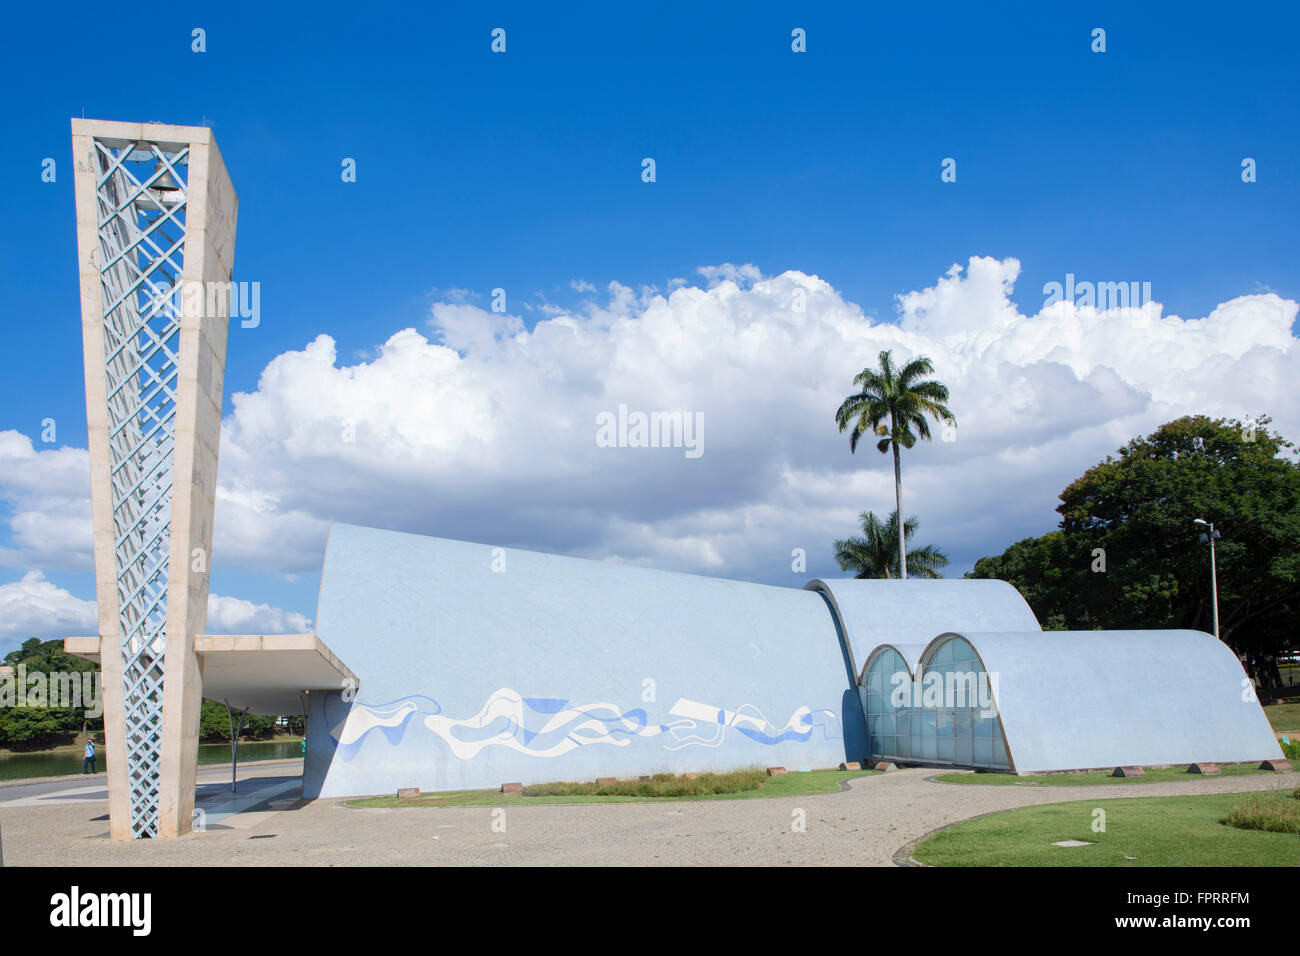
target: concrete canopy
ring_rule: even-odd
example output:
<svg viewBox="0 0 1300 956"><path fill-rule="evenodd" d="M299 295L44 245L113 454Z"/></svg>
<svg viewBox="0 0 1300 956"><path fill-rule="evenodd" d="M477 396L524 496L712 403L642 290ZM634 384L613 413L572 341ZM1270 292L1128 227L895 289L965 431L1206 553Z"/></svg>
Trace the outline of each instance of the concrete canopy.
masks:
<svg viewBox="0 0 1300 956"><path fill-rule="evenodd" d="M303 712L303 691L336 691L358 683L351 670L314 634L278 635L197 635L194 647L202 663L202 689L204 698L227 702L235 709L261 715L291 715ZM67 653L100 664L100 639L96 637L65 638L64 648Z"/></svg>
<svg viewBox="0 0 1300 956"><path fill-rule="evenodd" d="M304 705L303 691L338 691L342 688L357 685L356 677L315 634L250 636L204 635L196 639L196 649L203 663L203 691L206 698L227 702L234 708L262 715L288 715L302 713Z"/></svg>

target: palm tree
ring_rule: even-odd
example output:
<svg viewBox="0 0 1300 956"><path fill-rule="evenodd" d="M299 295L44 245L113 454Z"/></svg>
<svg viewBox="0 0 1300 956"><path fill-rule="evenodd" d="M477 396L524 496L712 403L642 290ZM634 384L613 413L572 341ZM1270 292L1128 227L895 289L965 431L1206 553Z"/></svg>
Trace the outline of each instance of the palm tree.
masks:
<svg viewBox="0 0 1300 956"><path fill-rule="evenodd" d="M863 535L835 541L835 557L842 571L854 571L856 578L893 578L899 571L899 542L898 511L893 512L887 522L882 523L872 511L860 514ZM908 549L906 556L907 563L919 577L933 579L941 577L939 570L949 564L949 558L935 545ZM904 522L904 535L914 534L919 524L918 517L912 516Z"/></svg>
<svg viewBox="0 0 1300 956"><path fill-rule="evenodd" d="M948 388L937 381L920 377L934 372L933 365L928 357L923 356L912 359L900 370L894 367L890 349L879 353L880 369L864 368L853 380L860 391L847 397L836 412L836 420L841 433L850 429L850 450L855 453L859 439L869 432L879 438L876 447L883 454L893 449L897 514L902 513L900 448L912 448L918 437L927 440L931 438L927 418L931 417L955 425L955 417L944 403L948 400ZM906 525L897 540L901 578L907 579Z"/></svg>

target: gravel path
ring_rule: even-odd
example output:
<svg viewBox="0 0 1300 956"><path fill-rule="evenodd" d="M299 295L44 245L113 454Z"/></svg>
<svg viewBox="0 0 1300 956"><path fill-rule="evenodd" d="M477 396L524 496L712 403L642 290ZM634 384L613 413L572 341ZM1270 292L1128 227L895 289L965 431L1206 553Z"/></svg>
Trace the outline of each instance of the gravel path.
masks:
<svg viewBox="0 0 1300 956"><path fill-rule="evenodd" d="M0 794L0 827L5 865L337 865L360 864L387 865L891 865L894 852L933 829L994 810L1084 799L1100 803L1114 798L1255 791L1300 785L1300 772L1167 783L1069 787L954 785L929 780L938 770L908 769L851 781L849 790L827 795L726 801L487 808L358 809L345 806L343 800L277 801L269 808L255 808L180 840L113 843L107 839L106 801L6 805ZM241 772L241 780L286 773L285 764ZM803 832L793 830L800 812L807 824Z"/></svg>

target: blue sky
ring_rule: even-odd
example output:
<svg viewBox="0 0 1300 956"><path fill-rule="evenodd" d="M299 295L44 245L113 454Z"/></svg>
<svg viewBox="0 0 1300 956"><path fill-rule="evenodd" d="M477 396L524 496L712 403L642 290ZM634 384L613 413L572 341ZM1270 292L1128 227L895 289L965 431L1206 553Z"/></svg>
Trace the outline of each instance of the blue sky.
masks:
<svg viewBox="0 0 1300 956"><path fill-rule="evenodd" d="M340 366L371 360L394 332L413 327L439 342L429 315L437 302L487 307L489 290L501 286L525 331L562 309L585 315L592 297L571 282L667 290L673 277L707 287L697 268L751 262L768 278L792 270L822 280L876 323L900 322L897 296L934 287L951 266L976 256L1020 263L1009 301L1027 318L1041 310L1043 283L1064 278L1149 281L1165 314L1197 319L1237 297L1271 292L1289 302L1300 298L1296 229L1300 184L1293 10L1264 4L1235 15L1201 5L1062 4L818 5L579 7L563 12L500 4L464 11L370 3L277 9L270 5L153 6L145 16L107 17L90 7L13 9L0 48L10 143L0 156L5 229L0 236L0 277L7 292L0 425L38 441L43 418L56 419L59 447L85 448L69 124L72 115L212 126L240 198L235 279L262 283L261 326L231 331L226 396L255 392L267 363L329 334ZM778 572L736 556L740 541L706 559L688 550L633 553L592 533L573 540L521 519L514 533L479 523L512 543L785 583ZM214 570L213 590L312 616L315 575L284 565L250 570L234 560ZM916 509L959 570L1021 535L1050 529L1057 471L1042 477L1040 515L966 537ZM48 580L82 601L93 597L93 577L72 558L39 568ZM1084 442L1060 473L1076 475L1117 442ZM0 547L13 543L13 518L26 504L0 500ZM0 567L0 586L20 580L33 566L16 559ZM810 539L811 570L829 574L824 540ZM507 53L488 51L493 27L507 30ZM957 159L957 183L940 183L942 158ZM342 158L357 159L357 183L340 181ZM806 29L808 53L790 51L792 28ZM699 500L727 503L725 476ZM1256 159L1258 182L1241 182L1242 157ZM1106 53L1090 52L1092 28L1106 29ZM191 52L192 28L206 29L207 53ZM56 183L40 181L45 156L59 163ZM641 182L642 158L655 158L657 182ZM698 500L677 517L708 524ZM846 459L842 466L882 470L882 461ZM436 531L449 522L412 520L415 530ZM1156 394L1152 415L1178 405ZM888 511L888 499L853 505Z"/></svg>

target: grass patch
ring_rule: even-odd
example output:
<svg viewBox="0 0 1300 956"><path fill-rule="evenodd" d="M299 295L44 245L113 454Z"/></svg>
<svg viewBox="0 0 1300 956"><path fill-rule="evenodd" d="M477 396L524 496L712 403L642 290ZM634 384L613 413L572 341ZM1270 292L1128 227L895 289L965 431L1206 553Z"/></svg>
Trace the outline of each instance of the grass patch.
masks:
<svg viewBox="0 0 1300 956"><path fill-rule="evenodd" d="M940 781L952 783L1011 786L1060 786L1121 785L1202 780L1215 778L1185 772L1187 767L1181 766L1166 768L1146 768L1146 777L1110 777L1111 771L1092 771L1076 773L1021 776L1009 773L985 773L959 772L944 774L934 778ZM1243 764L1221 765L1220 777L1231 777L1273 773L1258 769L1258 764Z"/></svg>
<svg viewBox="0 0 1300 956"><path fill-rule="evenodd" d="M839 791L841 782L859 777L876 775L875 771L818 770L809 772L794 772L767 778L762 771L741 771L730 774L704 774L692 780L669 774L655 775L651 781L627 780L614 784L566 783L531 785L522 794L502 794L495 790L471 790L428 793L412 799L399 799L394 796L383 796L347 801L350 806L365 808L476 806L532 806L550 804L568 804L743 799L824 794ZM751 780L750 774L758 775L758 785L750 789L740 786ZM715 779L706 783L707 776Z"/></svg>
<svg viewBox="0 0 1300 956"><path fill-rule="evenodd" d="M1242 798L1241 793L1190 796L1129 798L1071 802L1005 811L963 823L937 833L922 842L912 854L921 862L937 866L1068 866L1091 867L1196 866L1294 866L1300 851L1300 835L1241 829L1223 823ZM1106 832L1093 832L1094 811L1104 809ZM1092 846L1060 847L1051 844L1067 840L1088 841Z"/></svg>
<svg viewBox="0 0 1300 956"><path fill-rule="evenodd" d="M1224 821L1227 825L1241 829L1277 833L1300 834L1300 787L1296 787L1289 795L1284 796L1279 793L1255 794L1245 797L1233 805Z"/></svg>
<svg viewBox="0 0 1300 956"><path fill-rule="evenodd" d="M605 783L583 782L556 782L525 786L522 793L527 797L552 796L613 796L617 795L656 798L732 794L759 789L768 778L763 770L753 769L720 774L708 773L691 776L662 773L652 775L648 780L617 780Z"/></svg>
<svg viewBox="0 0 1300 956"><path fill-rule="evenodd" d="M1274 730L1280 732L1288 732L1300 735L1300 698L1293 697L1273 704L1263 707L1264 712Z"/></svg>

